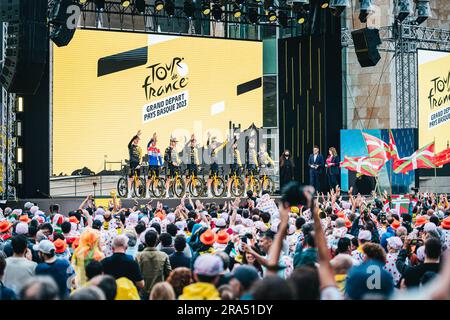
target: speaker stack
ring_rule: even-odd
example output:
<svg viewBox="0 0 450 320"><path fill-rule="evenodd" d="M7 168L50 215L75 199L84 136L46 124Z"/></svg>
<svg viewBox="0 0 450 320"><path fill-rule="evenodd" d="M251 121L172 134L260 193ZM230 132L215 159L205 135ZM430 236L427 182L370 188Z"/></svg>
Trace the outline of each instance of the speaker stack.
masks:
<svg viewBox="0 0 450 320"><path fill-rule="evenodd" d="M365 28L357 30L351 32L352 36L356 54L361 67L366 67L375 66L381 58L377 47L381 44L381 41L378 29Z"/></svg>
<svg viewBox="0 0 450 320"><path fill-rule="evenodd" d="M48 0L0 0L0 22L7 22L6 37L6 45L4 55L4 62L0 74L0 83L8 92L23 95L33 95L38 88L45 69L49 50L47 19Z"/></svg>

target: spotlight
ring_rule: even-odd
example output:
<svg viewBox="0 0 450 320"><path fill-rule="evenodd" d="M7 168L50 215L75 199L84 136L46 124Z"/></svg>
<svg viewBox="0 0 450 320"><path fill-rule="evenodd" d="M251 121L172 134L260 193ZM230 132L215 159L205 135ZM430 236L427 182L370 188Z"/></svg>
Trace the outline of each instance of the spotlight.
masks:
<svg viewBox="0 0 450 320"><path fill-rule="evenodd" d="M284 11L279 11L278 16L278 20L281 27L286 28L288 25L288 16L286 12Z"/></svg>
<svg viewBox="0 0 450 320"><path fill-rule="evenodd" d="M348 7L349 7L349 1L347 0L331 0L329 5L331 13L335 16L340 16L344 10Z"/></svg>
<svg viewBox="0 0 450 320"><path fill-rule="evenodd" d="M367 17L373 10L372 5L372 1L370 0L360 0L360 9L359 18L360 22L365 23L367 22Z"/></svg>
<svg viewBox="0 0 450 320"><path fill-rule="evenodd" d="M95 0L95 2L96 6L99 11L103 11L105 6L105 0Z"/></svg>
<svg viewBox="0 0 450 320"><path fill-rule="evenodd" d="M430 7L429 0L416 0L416 8L417 14L416 23L419 24L420 24L426 20L430 17L431 17L431 11Z"/></svg>
<svg viewBox="0 0 450 320"><path fill-rule="evenodd" d="M235 3L233 6L233 16L236 18L240 18L242 14L242 12L239 5Z"/></svg>
<svg viewBox="0 0 450 320"><path fill-rule="evenodd" d="M212 13L214 20L219 21L223 18L222 17L223 12L221 6L217 4L215 4L212 9Z"/></svg>
<svg viewBox="0 0 450 320"><path fill-rule="evenodd" d="M190 19L193 17L195 9L194 5L190 0L186 0L184 3L184 5L183 10L186 16Z"/></svg>
<svg viewBox="0 0 450 320"><path fill-rule="evenodd" d="M121 6L125 8L127 8L130 4L130 0L121 0Z"/></svg>
<svg viewBox="0 0 450 320"><path fill-rule="evenodd" d="M156 11L160 11L164 9L164 2L161 0L156 0L155 3L155 9Z"/></svg>
<svg viewBox="0 0 450 320"><path fill-rule="evenodd" d="M202 1L201 10L204 15L209 15L211 11L210 5L209 1Z"/></svg>
<svg viewBox="0 0 450 320"><path fill-rule="evenodd" d="M306 21L307 16L307 12L303 11L297 14L296 20L298 24L304 24Z"/></svg>
<svg viewBox="0 0 450 320"><path fill-rule="evenodd" d="M88 1L86 0L79 0L80 5L81 4L84 4Z"/></svg>
<svg viewBox="0 0 450 320"><path fill-rule="evenodd" d="M277 20L277 16L275 10L271 9L271 10L266 11L266 15L267 15L269 21L271 22L275 22Z"/></svg>
<svg viewBox="0 0 450 320"><path fill-rule="evenodd" d="M248 15L248 19L250 23L255 24L258 22L258 13L256 9L252 8L250 10L249 8Z"/></svg>
<svg viewBox="0 0 450 320"><path fill-rule="evenodd" d="M145 1L146 0L136 0L135 3L136 10L141 14L143 14L145 11L145 6L146 8Z"/></svg>
<svg viewBox="0 0 450 320"><path fill-rule="evenodd" d="M320 6L323 10L324 9L328 8L329 4L329 0L320 0Z"/></svg>
<svg viewBox="0 0 450 320"><path fill-rule="evenodd" d="M402 21L410 14L412 5L411 0L397 0L395 5L395 9L396 19L400 21L401 22Z"/></svg>
<svg viewBox="0 0 450 320"><path fill-rule="evenodd" d="M164 6L166 14L170 17L174 16L175 8L174 2L171 0L166 0L165 6Z"/></svg>

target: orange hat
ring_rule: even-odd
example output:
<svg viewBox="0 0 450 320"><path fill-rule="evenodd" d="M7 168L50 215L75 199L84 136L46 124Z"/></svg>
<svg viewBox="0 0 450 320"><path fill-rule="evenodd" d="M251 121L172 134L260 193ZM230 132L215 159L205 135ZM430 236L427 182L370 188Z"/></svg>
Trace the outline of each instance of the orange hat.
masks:
<svg viewBox="0 0 450 320"><path fill-rule="evenodd" d="M207 229L205 232L204 231L200 237L200 241L204 244L207 245L211 245L216 241L217 237L217 236L211 229Z"/></svg>
<svg viewBox="0 0 450 320"><path fill-rule="evenodd" d="M346 228L351 228L352 227L352 223L349 219L345 219L345 224Z"/></svg>
<svg viewBox="0 0 450 320"><path fill-rule="evenodd" d="M343 211L339 211L337 214L338 217L340 218L344 218L345 220L345 213Z"/></svg>
<svg viewBox="0 0 450 320"><path fill-rule="evenodd" d="M440 226L444 229L450 229L450 216L447 217L447 218L443 220Z"/></svg>
<svg viewBox="0 0 450 320"><path fill-rule="evenodd" d="M56 239L58 240L55 240L53 244L54 244L56 250L54 251L57 253L64 253L67 248L67 244L64 240L60 239Z"/></svg>
<svg viewBox="0 0 450 320"><path fill-rule="evenodd" d="M395 230L401 226L400 222L398 220L394 219L394 220L391 224L390 226L394 229L395 229Z"/></svg>
<svg viewBox="0 0 450 320"><path fill-rule="evenodd" d="M429 221L423 216L420 216L416 219L414 227L415 225L415 227L419 227L423 225Z"/></svg>
<svg viewBox="0 0 450 320"><path fill-rule="evenodd" d="M0 232L3 233L7 231L11 228L12 224L8 221L5 220L1 221L0 222Z"/></svg>
<svg viewBox="0 0 450 320"><path fill-rule="evenodd" d="M159 211L155 214L155 217L158 217L161 221L165 219L165 216L163 212Z"/></svg>
<svg viewBox="0 0 450 320"><path fill-rule="evenodd" d="M32 220L27 216L29 215L25 214L23 215L21 215L19 219L19 221L27 223L28 223Z"/></svg>
<svg viewBox="0 0 450 320"><path fill-rule="evenodd" d="M75 216L72 216L69 218L69 222L78 224L79 222L79 221Z"/></svg>
<svg viewBox="0 0 450 320"><path fill-rule="evenodd" d="M227 231L226 230L222 230L217 233L217 243L222 244L227 244L229 240L229 235Z"/></svg>

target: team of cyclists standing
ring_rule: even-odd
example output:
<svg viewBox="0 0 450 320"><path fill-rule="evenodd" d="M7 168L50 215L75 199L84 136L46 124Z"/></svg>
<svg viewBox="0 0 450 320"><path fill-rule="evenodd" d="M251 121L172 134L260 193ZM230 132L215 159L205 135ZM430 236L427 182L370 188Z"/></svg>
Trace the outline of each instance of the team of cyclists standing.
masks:
<svg viewBox="0 0 450 320"><path fill-rule="evenodd" d="M245 150L245 167L242 162L240 151L238 147L238 136L233 136L231 144L228 176L224 177L220 174L219 157L220 153L230 142L228 138L221 143L208 131L206 147L209 158L209 174L205 180L199 176L201 169L200 165L199 146L193 133L185 150L184 164L176 148L178 141L175 137L171 137L169 145L162 154L157 145L157 134L154 132L147 145L148 163L148 175L145 181L141 178L141 168L146 165L141 163L143 153L139 143L141 139L141 129L132 138L128 144L129 156L129 167L127 189L128 198L132 197L131 190L135 190L135 196L150 198L150 190L155 195L155 185L160 190L159 195L169 197L174 195L175 183L180 184L183 192L194 189L202 189L199 195L205 193L210 197L222 195L222 191L217 191L218 187L223 188L223 193L227 192L228 197L235 196L239 193L244 193L248 190L262 192L263 189L272 192L275 187L273 180L269 178L269 169L276 166L269 154L265 143L260 144L258 152L256 137L249 137ZM162 170L166 171L165 178L159 177ZM181 171L183 163L187 169ZM245 174L244 180L240 177ZM258 187L253 188L256 183ZM118 189L121 187L119 182ZM239 191L235 190L239 187Z"/></svg>

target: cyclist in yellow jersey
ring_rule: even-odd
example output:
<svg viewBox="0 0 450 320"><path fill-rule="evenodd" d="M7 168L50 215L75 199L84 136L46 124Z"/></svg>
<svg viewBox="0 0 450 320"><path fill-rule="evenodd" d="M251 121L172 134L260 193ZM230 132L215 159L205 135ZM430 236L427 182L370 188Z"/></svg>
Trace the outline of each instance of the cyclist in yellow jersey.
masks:
<svg viewBox="0 0 450 320"><path fill-rule="evenodd" d="M233 161L231 165L230 166L230 173L228 178L227 189L227 197L231 197L231 188L232 178L236 173L236 176L240 176L241 172L242 164L241 160L240 151L238 150L237 141L236 137L235 136L232 146L232 151Z"/></svg>
<svg viewBox="0 0 450 320"><path fill-rule="evenodd" d="M129 158L129 165L130 169L128 183L128 198L132 197L131 187L132 185L134 173L136 172L137 175L140 176L140 162L142 155L142 150L138 145L140 140L141 130L139 130L136 135L132 137L132 138L128 144ZM137 182L137 188L139 188L139 179Z"/></svg>
<svg viewBox="0 0 450 320"><path fill-rule="evenodd" d="M198 174L199 165L200 165L198 152L197 141L194 134L191 135L190 145L188 148L188 161L187 166L188 172L187 176L185 180L186 185L188 184L192 175L197 176Z"/></svg>
<svg viewBox="0 0 450 320"><path fill-rule="evenodd" d="M167 164L167 170L168 168L166 183L166 197L169 198L169 188L171 181L171 179L176 177L177 174L180 175L180 171L179 171L181 163L176 149L176 145L178 141L177 139L172 137L170 140L170 145L166 148L164 156L164 159Z"/></svg>
<svg viewBox="0 0 450 320"><path fill-rule="evenodd" d="M261 176L266 175L268 175L268 168L274 167L275 165L274 161L273 160L270 156L267 151L266 143L262 143L260 146L260 150L258 154L259 157L260 173Z"/></svg>
<svg viewBox="0 0 450 320"><path fill-rule="evenodd" d="M211 189L211 185L212 179L214 175L218 175L219 169L218 160L217 156L218 152L222 150L227 144L228 143L228 139L226 139L220 146L216 139L216 137L211 137L211 133L209 131L207 134L208 139L207 140L207 146L210 153L211 161L210 170L210 174L207 182L208 196L208 197L212 197Z"/></svg>
<svg viewBox="0 0 450 320"><path fill-rule="evenodd" d="M249 180L249 178L253 173L253 177L254 176L258 175L258 159L256 147L256 140L255 138L251 138L248 143L247 158L247 166L245 182L245 190L247 191L248 184Z"/></svg>

